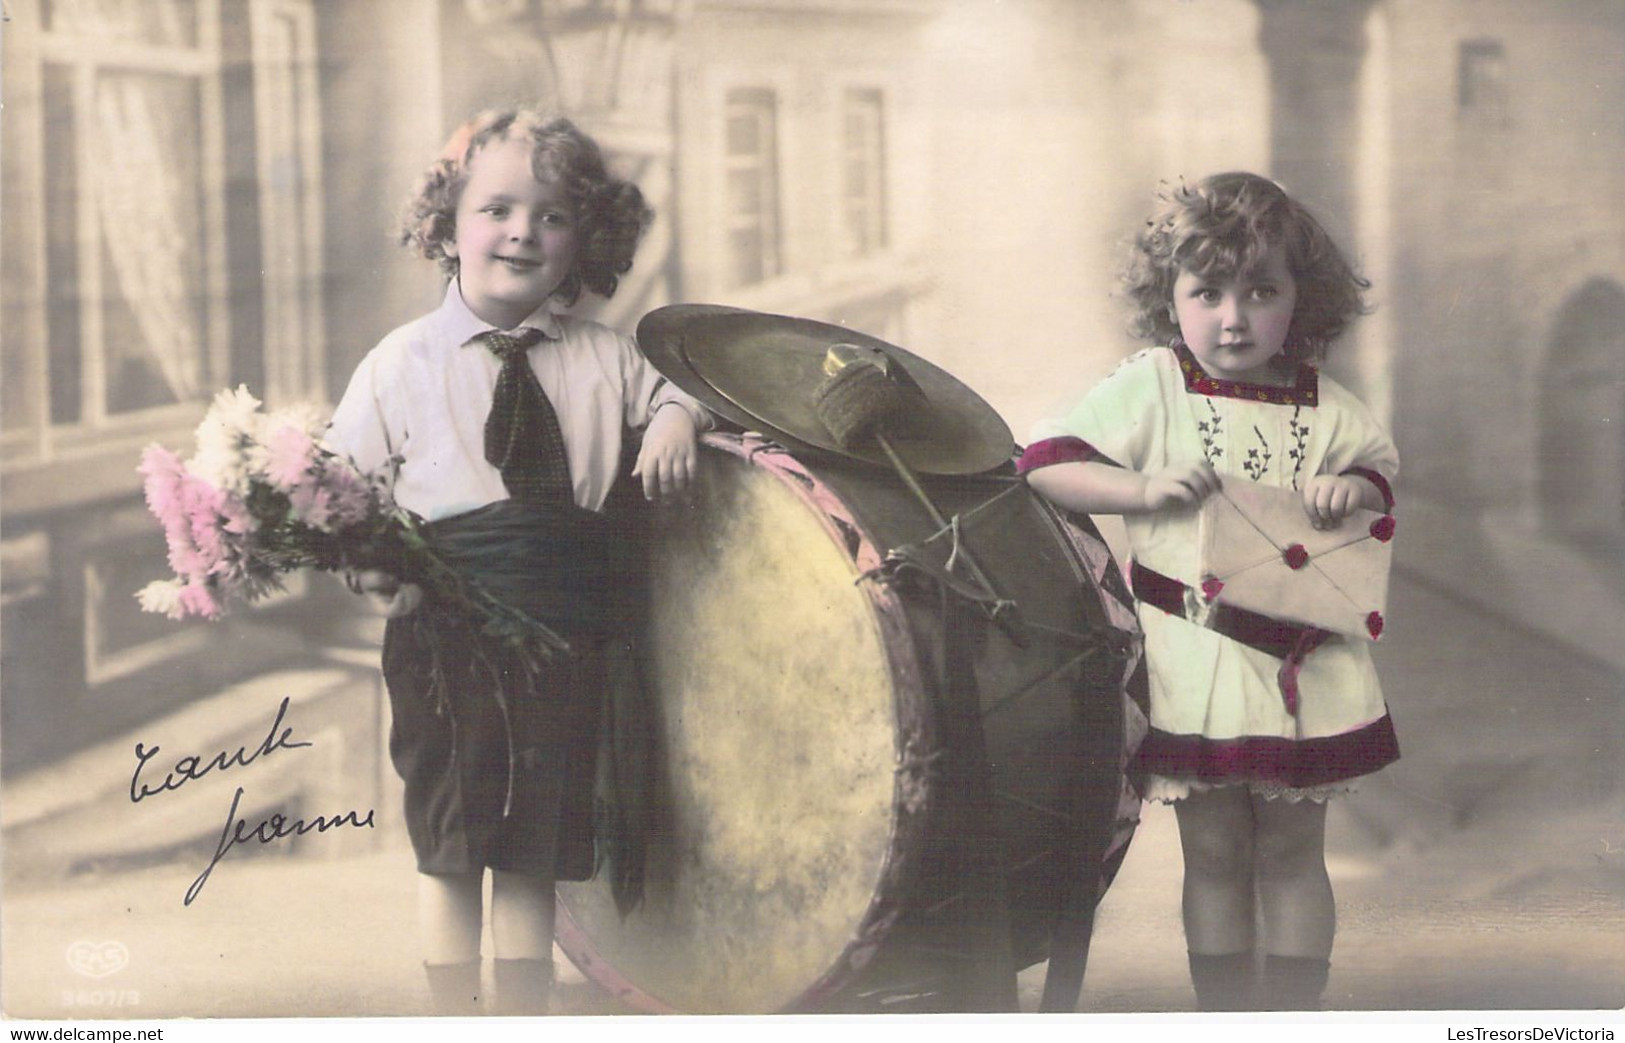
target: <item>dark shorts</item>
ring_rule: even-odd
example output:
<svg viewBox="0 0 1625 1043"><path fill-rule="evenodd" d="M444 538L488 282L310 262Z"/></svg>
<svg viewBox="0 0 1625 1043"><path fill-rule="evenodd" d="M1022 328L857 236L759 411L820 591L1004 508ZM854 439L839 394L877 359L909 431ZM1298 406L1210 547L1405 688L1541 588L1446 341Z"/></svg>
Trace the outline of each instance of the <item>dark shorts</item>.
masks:
<svg viewBox="0 0 1625 1043"><path fill-rule="evenodd" d="M426 617L390 620L383 644L383 671L393 714L389 749L395 769L405 783L404 814L420 873L457 874L486 868L551 875L560 880L586 880L593 871L593 797L603 668L601 654L589 641L577 641L578 653L546 662L533 684L509 680L502 700L496 685L473 669L468 632ZM436 627L446 691L443 698L431 686L433 654L426 627Z"/></svg>

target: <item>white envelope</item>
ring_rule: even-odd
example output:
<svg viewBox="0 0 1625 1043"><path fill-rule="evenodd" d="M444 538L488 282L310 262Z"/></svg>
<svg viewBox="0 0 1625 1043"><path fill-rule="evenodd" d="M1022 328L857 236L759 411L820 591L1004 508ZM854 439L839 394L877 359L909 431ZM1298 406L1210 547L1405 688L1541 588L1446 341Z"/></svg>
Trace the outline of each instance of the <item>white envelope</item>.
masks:
<svg viewBox="0 0 1625 1043"><path fill-rule="evenodd" d="M1371 640L1381 637L1395 524L1392 516L1359 508L1333 530L1316 530L1307 518L1299 491L1260 486L1239 479L1226 479L1220 491L1205 500L1199 516L1202 580L1199 597L1210 603L1222 603L1277 618Z"/></svg>

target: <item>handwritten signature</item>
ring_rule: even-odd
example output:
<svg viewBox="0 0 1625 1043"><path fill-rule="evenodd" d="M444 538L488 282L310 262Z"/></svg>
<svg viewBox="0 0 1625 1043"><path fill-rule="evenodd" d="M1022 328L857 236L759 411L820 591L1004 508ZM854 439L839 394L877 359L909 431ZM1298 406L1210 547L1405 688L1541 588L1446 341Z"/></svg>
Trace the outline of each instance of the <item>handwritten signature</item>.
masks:
<svg viewBox="0 0 1625 1043"><path fill-rule="evenodd" d="M187 890L183 904L189 906L201 891L215 867L232 847L246 843L253 838L263 845L289 836L302 835L312 831L321 832L340 827L373 828L374 810L370 809L362 819L354 809L334 817L317 816L311 820L299 819L288 820L286 816L276 812L250 830L246 820L237 817L237 810L245 789L239 785L235 792L217 848L209 863Z"/></svg>
<svg viewBox="0 0 1625 1043"><path fill-rule="evenodd" d="M287 714L290 699L284 696L265 739L251 754L242 746L232 755L223 750L206 762L196 755L182 757L156 788L149 787L141 779L142 768L160 752L161 746L155 745L149 750L140 741L135 744L136 767L131 777L130 798L133 804L162 792L177 790L187 782L203 778L215 770L227 770L234 767L247 767L260 757L282 749L310 747L312 742L290 741L293 727L284 728L280 736L276 732Z"/></svg>
<svg viewBox="0 0 1625 1043"><path fill-rule="evenodd" d="M291 700L284 696L265 737L257 747L240 746L235 752L221 751L206 760L200 755L182 756L155 786L142 779L143 770L162 748L155 744L149 748L139 741L135 745L136 765L131 777L129 794L133 804L180 788L215 772L249 767L260 759L278 751L312 747L314 742L293 740L293 726L283 726ZM374 810L368 809L364 815L353 809L334 816L317 816L308 820L275 813L251 828L246 820L238 816L238 810L245 793L244 787L238 786L233 797L214 853L208 864L187 889L183 904L189 906L197 898L215 868L232 848L255 840L263 845L292 836L302 836L310 832L324 833L333 828L374 828Z"/></svg>

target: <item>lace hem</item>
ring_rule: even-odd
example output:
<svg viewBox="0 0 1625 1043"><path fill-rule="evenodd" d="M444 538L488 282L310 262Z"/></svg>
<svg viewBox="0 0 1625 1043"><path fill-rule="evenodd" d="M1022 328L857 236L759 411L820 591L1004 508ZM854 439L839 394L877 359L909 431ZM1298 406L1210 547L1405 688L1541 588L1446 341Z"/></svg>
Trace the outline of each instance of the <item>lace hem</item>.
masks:
<svg viewBox="0 0 1625 1043"><path fill-rule="evenodd" d="M1323 804L1335 796L1351 794L1357 790L1356 779L1308 787L1294 787L1263 781L1246 781L1231 783L1209 783L1198 780L1149 774L1147 778L1144 799L1155 803L1170 804L1186 798L1195 792L1205 792L1228 786L1246 786L1252 794L1267 800L1283 800L1292 803L1308 800Z"/></svg>

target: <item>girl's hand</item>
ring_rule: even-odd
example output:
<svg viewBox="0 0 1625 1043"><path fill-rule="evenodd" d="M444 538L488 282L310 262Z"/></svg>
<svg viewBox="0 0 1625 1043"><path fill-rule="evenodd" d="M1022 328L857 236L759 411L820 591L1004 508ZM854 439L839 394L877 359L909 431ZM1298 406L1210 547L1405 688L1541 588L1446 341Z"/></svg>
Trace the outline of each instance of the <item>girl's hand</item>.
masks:
<svg viewBox="0 0 1625 1043"><path fill-rule="evenodd" d="M696 427L687 410L675 404L669 404L658 409L648 425L632 476L641 478L646 499L667 498L685 490L692 479L697 461Z"/></svg>
<svg viewBox="0 0 1625 1043"><path fill-rule="evenodd" d="M1303 503L1306 514L1313 527L1320 530L1336 529L1342 520L1359 508L1383 510L1381 495L1368 480L1354 475L1318 475L1308 480L1303 489Z"/></svg>
<svg viewBox="0 0 1625 1043"><path fill-rule="evenodd" d="M386 618L398 618L408 615L419 607L423 598L422 588L418 584L402 583L393 574L379 570L345 571L346 584L352 592L364 596L374 611Z"/></svg>
<svg viewBox="0 0 1625 1043"><path fill-rule="evenodd" d="M1194 507L1220 488L1220 481L1215 471L1205 460L1201 462L1180 464L1145 474L1146 482L1143 493L1144 507L1149 512L1178 507Z"/></svg>

